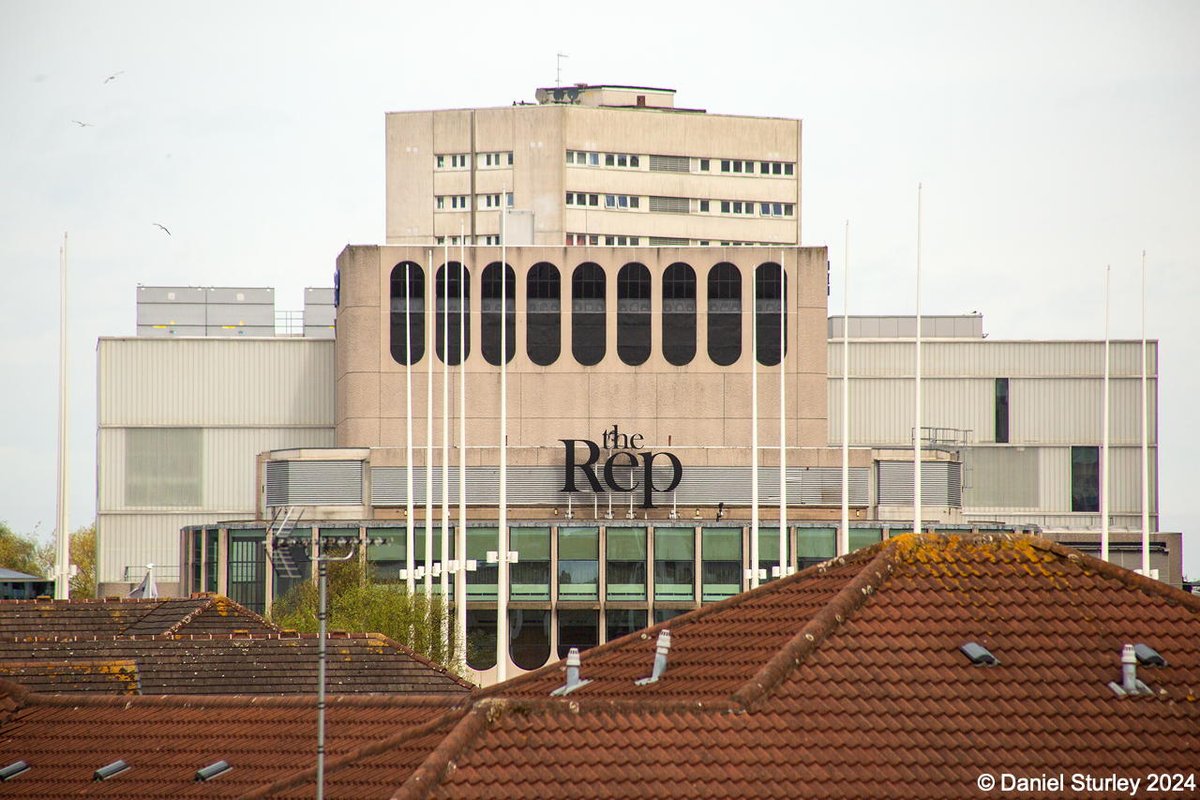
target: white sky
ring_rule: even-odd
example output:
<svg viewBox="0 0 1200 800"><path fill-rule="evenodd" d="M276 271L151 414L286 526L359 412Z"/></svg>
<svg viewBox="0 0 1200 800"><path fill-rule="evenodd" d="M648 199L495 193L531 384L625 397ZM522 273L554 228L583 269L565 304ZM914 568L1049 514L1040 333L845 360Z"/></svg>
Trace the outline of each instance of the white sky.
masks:
<svg viewBox="0 0 1200 800"><path fill-rule="evenodd" d="M58 248L63 231L70 231L71 528L94 519L95 351L97 336L135 333L135 285L272 285L280 308L300 309L303 286L331 286L335 257L347 243L382 243L384 233L383 114L395 110L508 104L554 82L557 52L567 53L562 81L675 87L680 105L723 113L798 117L804 119L804 245L828 244L835 271L830 307L840 311L843 226L851 220L851 313L913 313L916 183L924 183L923 273L925 314L981 312L993 338L1103 338L1104 265L1112 264L1112 336L1140 337L1140 252L1147 250L1150 280L1148 336L1161 340L1161 527L1187 533L1186 572L1200 577L1200 433L1189 399L1200 396L1196 306L1200 298L1200 2L781 2L571 3L51 2L0 0L0 497L0 517L18 531L49 533L55 517Z"/></svg>

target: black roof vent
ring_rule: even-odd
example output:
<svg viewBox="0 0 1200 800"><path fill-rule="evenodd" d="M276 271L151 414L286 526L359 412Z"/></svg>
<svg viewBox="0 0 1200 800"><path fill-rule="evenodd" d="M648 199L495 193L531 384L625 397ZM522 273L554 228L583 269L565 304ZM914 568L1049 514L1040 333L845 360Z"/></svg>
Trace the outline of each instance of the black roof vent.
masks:
<svg viewBox="0 0 1200 800"><path fill-rule="evenodd" d="M123 760L118 760L96 769L93 775L93 781L103 781L113 777L129 769L128 764Z"/></svg>
<svg viewBox="0 0 1200 800"><path fill-rule="evenodd" d="M18 776L29 769L28 762L21 760L12 763L0 769L0 782L7 781Z"/></svg>
<svg viewBox="0 0 1200 800"><path fill-rule="evenodd" d="M1167 666L1166 660L1155 650L1149 646L1143 643L1137 643L1134 648L1135 656L1140 664L1148 666L1163 667Z"/></svg>
<svg viewBox="0 0 1200 800"><path fill-rule="evenodd" d="M222 760L197 770L195 774L195 781L200 782L211 780L223 774L232 768L226 761Z"/></svg>
<svg viewBox="0 0 1200 800"><path fill-rule="evenodd" d="M967 656L971 663L977 666L994 666L1000 663L996 657L991 652L981 645L975 642L968 642L959 648L962 653Z"/></svg>

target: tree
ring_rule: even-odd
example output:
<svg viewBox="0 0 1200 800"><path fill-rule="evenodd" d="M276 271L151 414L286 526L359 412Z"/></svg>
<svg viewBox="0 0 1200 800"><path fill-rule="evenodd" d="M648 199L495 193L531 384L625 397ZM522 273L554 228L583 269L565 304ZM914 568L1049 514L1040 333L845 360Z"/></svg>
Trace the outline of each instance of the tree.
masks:
<svg viewBox="0 0 1200 800"><path fill-rule="evenodd" d="M15 533L5 522L0 521L0 566L20 572L39 577L46 577L48 573L44 569L44 547L33 537Z"/></svg>
<svg viewBox="0 0 1200 800"><path fill-rule="evenodd" d="M76 574L70 579L70 596L74 599L87 599L96 597L95 567L96 563L96 546L95 523L77 529L70 534L69 546L70 552L70 563L76 566ZM46 544L37 544L38 574L47 577L52 577L54 573L57 551L54 541Z"/></svg>
<svg viewBox="0 0 1200 800"><path fill-rule="evenodd" d="M457 656L457 635L451 614L449 621L449 642L445 641L444 627L449 610L439 597L408 593L406 585L376 583L357 559L330 563L327 581L327 629L381 633L458 674L462 674L462 666ZM274 602L270 612L271 619L281 627L306 632L318 632L319 586L314 582L305 581Z"/></svg>

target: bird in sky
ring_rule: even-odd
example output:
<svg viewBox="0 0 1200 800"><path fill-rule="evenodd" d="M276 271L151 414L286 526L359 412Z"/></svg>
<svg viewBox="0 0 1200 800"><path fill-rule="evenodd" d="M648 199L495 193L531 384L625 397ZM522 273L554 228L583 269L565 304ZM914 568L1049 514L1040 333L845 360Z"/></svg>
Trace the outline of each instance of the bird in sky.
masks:
<svg viewBox="0 0 1200 800"><path fill-rule="evenodd" d="M104 85L111 81L115 80L118 76L122 75L124 71L119 71L109 76L104 80Z"/></svg>
<svg viewBox="0 0 1200 800"><path fill-rule="evenodd" d="M95 126L90 123L85 122L77 120L72 120L75 124L81 127L91 127Z"/></svg>
<svg viewBox="0 0 1200 800"><path fill-rule="evenodd" d="M164 225L156 222L152 224L159 228L163 231L170 237L171 233Z"/></svg>

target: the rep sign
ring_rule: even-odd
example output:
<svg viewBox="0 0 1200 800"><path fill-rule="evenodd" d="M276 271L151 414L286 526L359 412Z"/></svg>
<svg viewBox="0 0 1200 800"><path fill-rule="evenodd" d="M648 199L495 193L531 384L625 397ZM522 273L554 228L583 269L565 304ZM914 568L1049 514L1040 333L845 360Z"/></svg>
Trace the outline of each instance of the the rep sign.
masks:
<svg viewBox="0 0 1200 800"><path fill-rule="evenodd" d="M628 434L620 432L616 424L602 433L602 447L613 452L601 463L601 446L588 439L561 439L565 449L565 468L563 492L580 492L576 480L578 474L583 476L593 492L613 491L618 492L633 492L640 488L643 493L642 508L654 508L653 492L671 492L678 486L683 476L682 464L671 452L652 452L642 449L643 434ZM656 486L653 479L653 466L656 459L665 460L671 467L671 478L666 486ZM623 483L617 473L620 467L629 467L629 483Z"/></svg>

